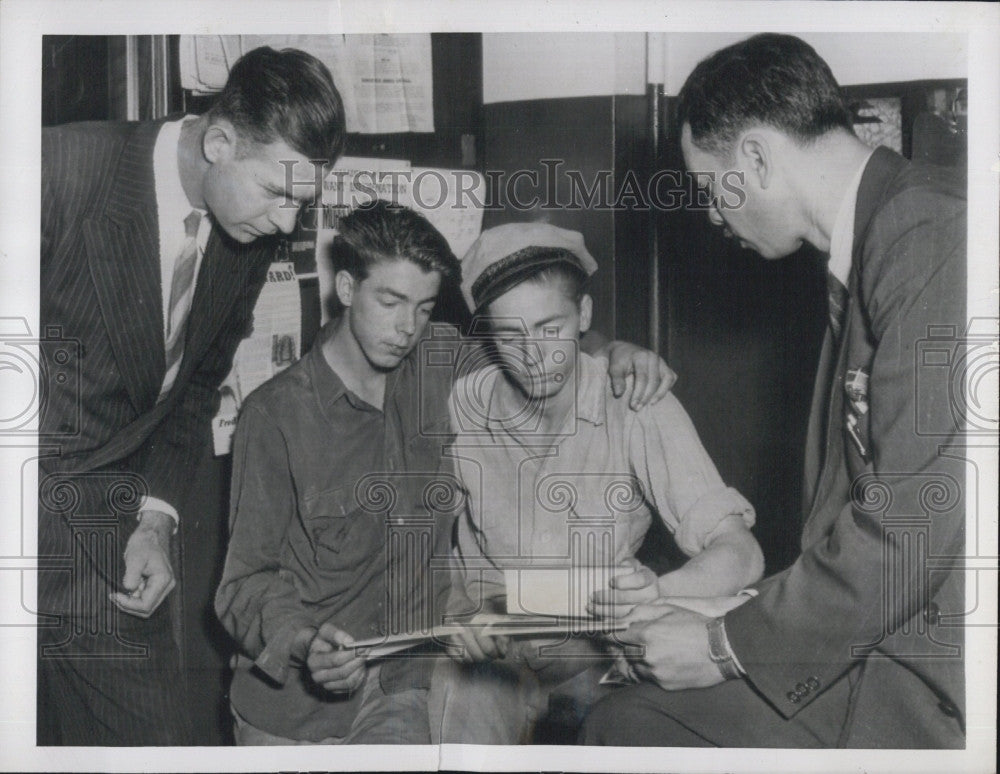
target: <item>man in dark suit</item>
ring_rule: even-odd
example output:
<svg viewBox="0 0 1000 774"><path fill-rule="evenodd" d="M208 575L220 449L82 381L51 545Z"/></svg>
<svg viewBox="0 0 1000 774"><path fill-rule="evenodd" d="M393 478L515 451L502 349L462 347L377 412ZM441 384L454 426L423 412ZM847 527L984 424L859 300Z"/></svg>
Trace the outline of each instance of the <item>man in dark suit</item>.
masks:
<svg viewBox="0 0 1000 774"><path fill-rule="evenodd" d="M226 85L208 114L175 121L73 124L42 130L41 321L47 337L67 343L63 348L42 344L48 354L40 432L38 743L82 745L186 744L190 735L168 605L162 604L175 584L169 548L215 404L216 390L249 323L253 306L284 233L291 232L300 206L316 196L316 183L341 152L344 132L343 105L325 65L302 51L259 48L235 63Z"/></svg>
<svg viewBox="0 0 1000 774"><path fill-rule="evenodd" d="M846 106L827 64L804 42L791 36L759 35L715 53L696 67L678 98L682 148L688 169L711 179L711 221L769 260L789 256L806 241L829 254L830 316L817 377L806 464L801 554L791 567L732 598L653 600L643 570L621 584L629 587L596 600L606 614L635 603L623 640L643 647L633 666L646 682L615 694L592 712L583 735L584 743L613 745L964 748L963 572L965 467L961 461L960 379L934 379L922 354L931 338L939 363L960 361L959 341L965 328L966 208L963 182L944 170L913 164L883 147L873 152L854 135Z"/></svg>

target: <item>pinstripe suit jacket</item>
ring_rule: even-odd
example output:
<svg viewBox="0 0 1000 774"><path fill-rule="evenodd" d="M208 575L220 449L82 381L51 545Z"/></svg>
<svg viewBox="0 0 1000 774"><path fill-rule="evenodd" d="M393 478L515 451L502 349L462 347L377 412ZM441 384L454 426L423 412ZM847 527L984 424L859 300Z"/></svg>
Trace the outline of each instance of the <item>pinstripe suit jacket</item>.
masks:
<svg viewBox="0 0 1000 774"><path fill-rule="evenodd" d="M228 371L236 347L246 331L256 299L277 246L276 238L263 238L250 245L240 245L213 227L200 269L186 333L184 356L175 383L165 399L156 403L166 368L165 359L157 215L152 156L160 122L136 123L81 123L42 129L41 321L44 337L64 340L64 348L49 341L42 347L48 372L42 379L40 487L40 556L66 557L72 550L67 518L79 513L116 516L119 548L134 528L137 495L148 494L178 505L192 474L191 466L207 438L209 417L214 413L217 386ZM112 585L120 579L119 567L94 567ZM70 352L70 363L59 362L54 352Z"/></svg>

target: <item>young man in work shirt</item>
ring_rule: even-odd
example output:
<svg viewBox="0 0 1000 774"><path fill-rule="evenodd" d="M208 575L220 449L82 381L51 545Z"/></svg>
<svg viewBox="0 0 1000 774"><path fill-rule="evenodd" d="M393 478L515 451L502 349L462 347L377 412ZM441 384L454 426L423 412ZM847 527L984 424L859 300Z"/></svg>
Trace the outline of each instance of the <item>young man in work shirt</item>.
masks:
<svg viewBox="0 0 1000 774"><path fill-rule="evenodd" d="M632 412L613 397L604 361L578 351L578 336L589 328L594 307L585 285L598 266L579 233L543 223L511 223L484 232L463 260L463 293L470 310L486 323L497 361L457 381L449 402L456 439L452 452L467 499L457 526L461 581L453 594L451 611L456 615L540 610L525 590L543 573L568 580L558 591L570 613L585 615L571 600L582 598L591 586L582 577L593 568L593 585L607 588L613 565L622 565L621 575L649 575L647 600L659 595L729 595L761 577L763 556L749 529L754 523L754 509L738 492L724 484L681 404L670 394L655 405ZM433 741L449 743L510 744L531 742L534 724L546 707L549 694L577 674L573 692L585 707L611 661L602 642L583 638L497 638L473 622L459 638L463 663L441 661L435 670L430 702ZM661 519L689 561L658 578L633 558L654 518ZM583 675L592 665L604 668Z"/></svg>

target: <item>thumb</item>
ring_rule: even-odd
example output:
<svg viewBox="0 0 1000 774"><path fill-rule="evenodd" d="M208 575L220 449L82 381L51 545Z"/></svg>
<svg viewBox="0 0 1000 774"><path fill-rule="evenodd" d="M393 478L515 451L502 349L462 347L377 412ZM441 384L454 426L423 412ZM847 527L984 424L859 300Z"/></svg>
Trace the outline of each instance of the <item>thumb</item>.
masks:
<svg viewBox="0 0 1000 774"><path fill-rule="evenodd" d="M614 577L611 581L613 588L621 590L632 590L646 588L652 581L653 573L646 568L641 568L631 573Z"/></svg>
<svg viewBox="0 0 1000 774"><path fill-rule="evenodd" d="M346 632L331 625L330 627L329 636L324 638L334 645L340 647L345 647L351 645L353 642L353 638Z"/></svg>
<svg viewBox="0 0 1000 774"><path fill-rule="evenodd" d="M145 568L145 562L136 557L135 553L127 553L125 560L125 572L122 581L123 587L129 591L133 591L139 587L142 579L142 573Z"/></svg>

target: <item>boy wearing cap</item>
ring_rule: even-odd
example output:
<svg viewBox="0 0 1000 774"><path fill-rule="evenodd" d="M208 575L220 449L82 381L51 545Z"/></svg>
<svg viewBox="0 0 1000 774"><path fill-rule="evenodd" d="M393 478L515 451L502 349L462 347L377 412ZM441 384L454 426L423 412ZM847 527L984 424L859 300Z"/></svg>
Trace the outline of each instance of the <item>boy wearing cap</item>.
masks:
<svg viewBox="0 0 1000 774"><path fill-rule="evenodd" d="M633 583L640 578L649 597L732 594L761 576L763 556L749 529L754 523L754 509L739 493L724 484L679 402L671 394L655 405L631 412L612 397L605 362L578 351L577 339L591 325L592 299L585 291L586 280L598 268L579 233L540 223L504 225L484 232L463 260L463 296L476 317L487 322L495 356L492 365L458 379L450 397L451 420L457 436L452 452L468 500L458 523L457 574L449 611L457 616L506 611L505 572L543 568L622 565ZM527 742L552 690L604 658L603 648L590 639L571 638L563 642L492 637L468 627L458 639L458 659L437 664L430 696L432 742L506 744ZM655 512L690 559L682 566L657 578L634 559ZM600 671L590 673L583 694L593 694Z"/></svg>

